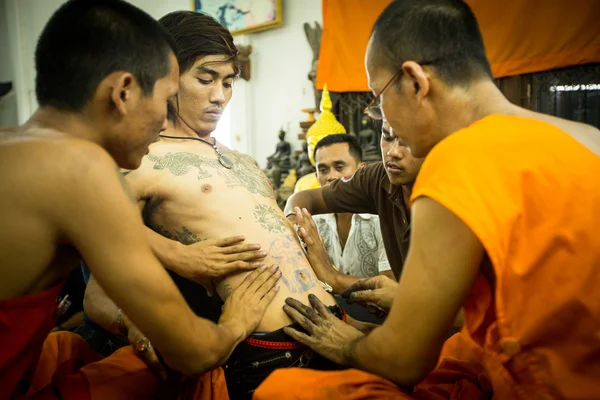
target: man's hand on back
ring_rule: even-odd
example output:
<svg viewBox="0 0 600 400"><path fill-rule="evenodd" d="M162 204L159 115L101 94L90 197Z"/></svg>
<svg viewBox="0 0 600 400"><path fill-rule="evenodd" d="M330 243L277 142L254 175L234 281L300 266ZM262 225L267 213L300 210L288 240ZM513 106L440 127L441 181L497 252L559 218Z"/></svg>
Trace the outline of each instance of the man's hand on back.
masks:
<svg viewBox="0 0 600 400"><path fill-rule="evenodd" d="M263 265L262 261L266 256L266 252L260 250L260 245L241 243L246 239L242 236L235 236L222 239L212 239L203 241L187 246L180 247L180 255L175 272L206 287L207 291L212 295L213 289L212 280L221 279L229 275L241 272L253 270Z"/></svg>

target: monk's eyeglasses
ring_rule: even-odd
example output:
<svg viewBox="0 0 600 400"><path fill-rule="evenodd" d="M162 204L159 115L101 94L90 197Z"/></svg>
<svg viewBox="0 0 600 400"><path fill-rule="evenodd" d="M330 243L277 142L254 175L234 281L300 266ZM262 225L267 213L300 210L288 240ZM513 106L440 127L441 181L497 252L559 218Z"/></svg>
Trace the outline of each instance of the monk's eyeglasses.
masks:
<svg viewBox="0 0 600 400"><path fill-rule="evenodd" d="M383 115L381 107L381 97L384 92L397 78L401 76L403 71L401 67L397 71L383 88L372 100L367 106L364 110L364 113L374 120L383 120ZM418 64L422 66L430 65L436 62L437 60L432 61L428 61L420 62Z"/></svg>

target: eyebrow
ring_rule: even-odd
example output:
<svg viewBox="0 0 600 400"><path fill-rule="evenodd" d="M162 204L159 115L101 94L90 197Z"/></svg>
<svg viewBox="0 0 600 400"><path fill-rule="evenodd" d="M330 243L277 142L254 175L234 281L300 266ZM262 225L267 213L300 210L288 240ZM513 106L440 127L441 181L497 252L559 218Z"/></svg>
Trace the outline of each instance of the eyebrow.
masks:
<svg viewBox="0 0 600 400"><path fill-rule="evenodd" d="M197 71L201 73L206 73L210 74L213 78L218 78L220 75L217 71L210 68L204 65L201 65L197 67ZM238 75L234 72L225 77L224 79L235 78L237 78Z"/></svg>

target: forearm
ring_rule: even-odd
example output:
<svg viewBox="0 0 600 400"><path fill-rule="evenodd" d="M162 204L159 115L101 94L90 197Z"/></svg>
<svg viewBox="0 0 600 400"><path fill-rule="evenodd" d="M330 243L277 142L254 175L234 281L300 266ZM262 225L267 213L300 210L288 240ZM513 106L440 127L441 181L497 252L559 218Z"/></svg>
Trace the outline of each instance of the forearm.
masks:
<svg viewBox="0 0 600 400"><path fill-rule="evenodd" d="M179 273L179 272L186 261L184 255L186 253L181 251L184 246L179 242L165 237L159 234L150 228L146 227L146 234L152 250L154 254L164 266L166 268L174 272Z"/></svg>
<svg viewBox="0 0 600 400"><path fill-rule="evenodd" d="M351 343L346 347L345 352L347 364L355 368L366 371L390 380L401 386L409 387L418 384L435 366L437 359L427 360L415 356L410 350L398 343L397 335L390 335L385 327L380 327L375 329L367 336ZM390 347L394 348L394 356L390 357L389 351Z"/></svg>
<svg viewBox="0 0 600 400"><path fill-rule="evenodd" d="M86 288L83 305L85 313L95 323L107 331L111 333L117 334L121 333L117 325L117 314L119 307L109 298L93 276L91 276Z"/></svg>
<svg viewBox="0 0 600 400"><path fill-rule="evenodd" d="M287 200L284 213L287 216L294 213L294 208L298 207L301 209L306 208L311 215L323 214L332 212L325 203L322 196L321 189L313 189L299 192L294 194Z"/></svg>
<svg viewBox="0 0 600 400"><path fill-rule="evenodd" d="M326 281L332 288L334 293L339 295L343 293L348 287L362 279L357 277L349 275L343 273L338 271L333 272L331 281Z"/></svg>

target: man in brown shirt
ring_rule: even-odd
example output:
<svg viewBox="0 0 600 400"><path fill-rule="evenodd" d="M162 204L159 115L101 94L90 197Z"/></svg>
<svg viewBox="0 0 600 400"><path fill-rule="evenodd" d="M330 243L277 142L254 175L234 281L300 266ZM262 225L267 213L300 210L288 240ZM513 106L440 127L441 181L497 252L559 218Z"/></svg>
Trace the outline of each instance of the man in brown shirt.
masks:
<svg viewBox="0 0 600 400"><path fill-rule="evenodd" d="M410 223L409 198L417 175L423 160L412 156L405 143L395 135L386 122L383 123L381 139L382 162L359 169L350 177L338 180L325 187L299 192L290 197L286 205L285 214L292 222L296 222L295 207L306 208L310 214L341 213L369 213L379 215L380 225L385 248L394 276L399 279L407 253L409 243Z"/></svg>

